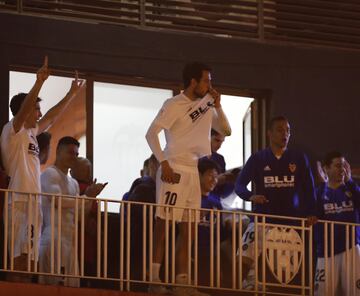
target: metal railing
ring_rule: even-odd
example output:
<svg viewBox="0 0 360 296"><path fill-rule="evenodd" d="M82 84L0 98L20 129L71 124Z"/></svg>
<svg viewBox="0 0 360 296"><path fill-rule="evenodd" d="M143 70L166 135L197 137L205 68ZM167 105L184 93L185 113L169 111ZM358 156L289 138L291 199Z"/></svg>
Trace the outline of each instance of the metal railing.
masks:
<svg viewBox="0 0 360 296"><path fill-rule="evenodd" d="M346 234L345 271L346 284L349 292L356 289L355 264L350 264L359 259L355 239L356 224L325 221L318 222L324 227L324 249L323 268L318 267L315 274L314 270L316 253L313 249L313 227L307 227L305 219L300 218L263 215L242 211L223 211L211 209L194 209L184 208L189 218L187 224L189 238L194 231L194 241L188 240L187 272L189 276L187 286L203 289L216 289L230 291L251 291L259 293L299 295L313 295L315 278L317 284L324 284L325 295L335 295L335 280L338 275L333 272L336 262L334 229L336 225L344 226ZM27 219L27 267L20 272L27 274L34 274L47 278L102 280L116 282L119 290L132 290L134 284L149 285L159 285L154 280L152 270L154 247L154 215L158 205L136 202L89 198L84 196L76 197L48 194L24 194L29 198L24 202ZM3 216L4 226L3 263L0 270L11 274L18 271L14 263L14 250L18 240L15 234L14 211L14 191L3 190L4 208ZM166 206L165 233L165 251L163 265L162 284L169 287L180 286L176 281L176 252L177 226L173 218L175 207ZM85 234L87 230L97 236L92 246L96 248L96 258L92 258L97 270L92 274L86 274L85 250L90 246L85 244ZM50 214L50 224L44 223L51 229L47 247L50 252L48 269L42 267L44 224L41 228L42 220L32 219ZM109 203L117 203L121 205L119 214L110 223L108 209ZM244 280L249 267L253 270L255 284L249 288ZM86 229L90 211L88 204L95 202L96 206L92 208L92 218L96 220L96 226ZM64 217L72 222L71 235L64 236ZM73 265L70 272L63 269L63 261L70 258ZM71 251L63 254L64 240L70 241ZM45 209L37 206L47 198L50 206ZM222 220L224 215L228 216L226 228ZM253 260L253 265L249 264L249 258ZM253 221L248 224L248 216ZM191 221L195 221L195 228Z"/></svg>
<svg viewBox="0 0 360 296"><path fill-rule="evenodd" d="M353 0L215 0L1 0L0 5L0 12L6 12L54 18L74 19L99 23L107 23L150 28L154 29L180 31L191 33L199 33L236 38L246 38L266 42L281 42L317 46L326 46L356 50L360 50L360 2Z"/></svg>

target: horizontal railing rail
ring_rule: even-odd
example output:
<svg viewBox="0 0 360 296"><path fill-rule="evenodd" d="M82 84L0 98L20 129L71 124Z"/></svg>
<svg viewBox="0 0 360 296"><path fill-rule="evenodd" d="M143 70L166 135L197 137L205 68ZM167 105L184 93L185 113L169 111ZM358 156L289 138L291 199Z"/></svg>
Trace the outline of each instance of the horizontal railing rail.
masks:
<svg viewBox="0 0 360 296"><path fill-rule="evenodd" d="M360 224L320 220L315 226L308 226L306 218L286 216L266 215L240 210L234 211L211 209L185 208L132 201L120 201L102 198L78 197L54 194L38 193L22 193L9 190L0 190L4 209L2 218L4 226L4 241L1 254L3 260L0 270L9 273L19 272L38 276L39 282L46 283L62 283L71 286L80 286L79 280L111 282L120 290L134 290L136 284L144 287L161 284L170 287L181 286L229 291L251 291L271 294L312 295L314 288L314 280L332 281L326 287L326 295L334 295L334 266L336 233L341 230L346 232L344 245L346 250L348 289L356 289L356 281L353 268L350 262L355 260L357 253L355 231ZM174 213L176 209L184 209L188 217L187 221L188 237L194 236L193 242L188 238L187 270L189 277L188 284L180 284L176 282L176 242L178 234L178 223L175 222ZM163 209L165 213L164 268L161 275L162 283L155 281L152 271L154 248L156 238L154 232L156 209ZM25 252L27 256L27 267L21 270L16 268L15 262L17 245L19 241L16 223L12 217L21 217L16 213L20 209L24 212L27 236ZM315 271L314 266L317 255L313 237L317 227L322 227L324 267ZM247 269L253 269L254 285L249 287L246 281ZM120 204L120 212L115 214L108 212L109 204ZM87 248L93 248L95 254L90 263L86 257ZM86 271L89 263L96 267L91 272ZM93 239L90 243L86 242L87 235L91 235Z"/></svg>

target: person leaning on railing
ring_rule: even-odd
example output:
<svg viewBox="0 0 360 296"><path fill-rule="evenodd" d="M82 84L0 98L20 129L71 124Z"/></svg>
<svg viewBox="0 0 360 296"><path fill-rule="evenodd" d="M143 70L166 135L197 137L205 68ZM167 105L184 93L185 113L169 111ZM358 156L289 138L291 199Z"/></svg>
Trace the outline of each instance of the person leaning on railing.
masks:
<svg viewBox="0 0 360 296"><path fill-rule="evenodd" d="M360 272L360 229L356 226L349 227L349 236L346 235L346 226L335 223L331 234L331 225L327 222L327 241L325 241L325 234L324 223L318 223L315 227L315 234L317 245L317 254L318 258L315 276L315 295L353 295L355 289L355 296L360 294L359 286ZM322 182L317 189L318 217L323 220L337 221L360 224L360 187L352 180L350 164L345 159L341 152L336 151L328 153L325 157L323 163L317 162L318 176ZM352 234L353 227L355 227L355 238ZM331 258L332 254L332 244L334 252L334 258ZM327 246L328 253L326 255L325 246ZM334 271L331 263L334 262ZM327 269L324 267L327 261Z"/></svg>
<svg viewBox="0 0 360 296"><path fill-rule="evenodd" d="M249 158L237 179L235 189L240 198L253 203L253 212L261 214L267 214L283 216L300 217L307 217L309 225L316 222L316 201L313 178L310 166L307 158L305 154L287 148L290 137L290 127L289 122L284 116L279 116L271 119L268 126L267 133L269 140L269 147L255 153ZM255 229L254 217L251 215L251 222L244 234L242 243L244 287L245 289L254 290L256 274L254 273L256 260L255 255L255 237L258 237L258 256L262 254L263 231L260 225L256 236ZM293 221L278 219L266 218L266 223L293 224ZM254 182L253 191L248 190L247 186L250 182ZM266 228L266 233L270 228Z"/></svg>
<svg viewBox="0 0 360 296"><path fill-rule="evenodd" d="M41 187L44 194L42 197L42 207L44 219L43 232L41 238L39 268L41 272L51 273L51 267L53 264L55 275L60 268L61 274L72 275L76 275L76 269L78 265L78 261L75 256L78 250L75 247L75 226L78 221L75 220L76 214L76 199L79 195L80 191L78 182L68 174L70 169L76 163L80 144L75 138L67 136L60 139L56 149L56 157L55 164L48 167L41 175ZM79 279L68 277L64 278L57 276L40 276L40 282L51 284L62 284L68 286L78 287L80 283ZM102 191L106 184L96 183L96 179L85 191L86 196L94 198ZM86 220L93 203L92 200L86 199L84 203L85 206L84 211ZM78 220L81 221L81 215L82 203L80 199L78 202ZM55 216L51 218L52 212L52 203L54 202L55 212ZM51 246L55 246L54 257L51 257ZM54 230L54 240L52 243L52 227ZM58 241L61 240L60 250L58 250ZM61 212L60 220L61 226L57 223ZM60 237L58 237L58 229L61 229ZM59 198L59 195L72 196ZM53 227L51 222L52 218L55 220ZM61 256L58 258L59 251ZM51 262L52 258L55 261Z"/></svg>

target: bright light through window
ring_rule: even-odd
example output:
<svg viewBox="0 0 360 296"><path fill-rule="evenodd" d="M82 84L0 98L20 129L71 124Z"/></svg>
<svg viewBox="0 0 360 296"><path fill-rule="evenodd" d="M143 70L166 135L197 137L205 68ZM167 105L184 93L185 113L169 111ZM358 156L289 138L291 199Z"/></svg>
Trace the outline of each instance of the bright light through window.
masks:
<svg viewBox="0 0 360 296"><path fill-rule="evenodd" d="M250 105L254 98L236 96L222 95L221 103L224 111L229 121L230 125L232 129L232 134L230 137L226 137L224 142L218 152L225 157L226 165L226 170L241 166L243 165L243 119Z"/></svg>
<svg viewBox="0 0 360 296"><path fill-rule="evenodd" d="M128 191L133 181L140 176L140 171L143 165L144 160L151 156L151 151L146 141L145 136L148 128L165 100L173 96L171 90L142 87L103 83L94 83L94 177L97 177L99 182L109 182L100 196L118 200L122 198L123 194ZM109 211L118 211L118 204L112 203L109 206Z"/></svg>

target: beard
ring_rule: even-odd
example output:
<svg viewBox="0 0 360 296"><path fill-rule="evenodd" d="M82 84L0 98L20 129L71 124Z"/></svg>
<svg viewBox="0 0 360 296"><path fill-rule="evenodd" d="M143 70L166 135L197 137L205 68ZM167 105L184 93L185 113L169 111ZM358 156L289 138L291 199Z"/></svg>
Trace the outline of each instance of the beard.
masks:
<svg viewBox="0 0 360 296"><path fill-rule="evenodd" d="M200 92L196 90L195 89L194 93L197 97L201 98L205 96L206 94L207 93L203 94Z"/></svg>

